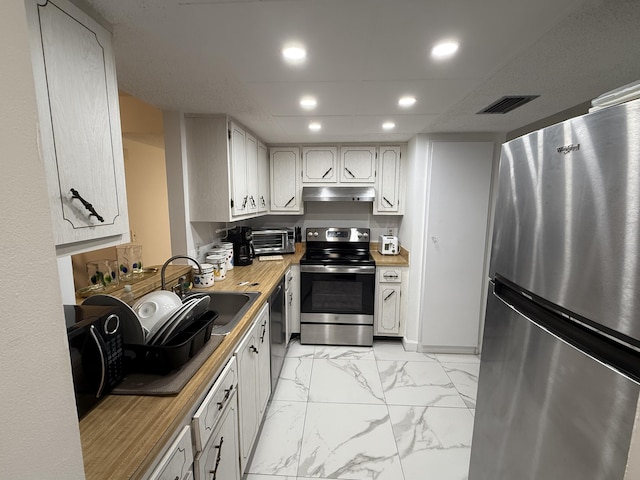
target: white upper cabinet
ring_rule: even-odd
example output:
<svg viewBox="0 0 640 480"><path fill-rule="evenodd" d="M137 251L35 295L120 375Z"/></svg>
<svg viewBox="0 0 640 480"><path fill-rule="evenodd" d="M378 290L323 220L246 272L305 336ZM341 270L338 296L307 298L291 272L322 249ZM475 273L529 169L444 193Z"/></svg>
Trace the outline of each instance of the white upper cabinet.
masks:
<svg viewBox="0 0 640 480"><path fill-rule="evenodd" d="M374 203L374 214L383 214L400 215L403 213L404 203L401 193L402 172L401 167L401 146L388 146L384 145L379 147L378 164L378 172L376 184L376 199Z"/></svg>
<svg viewBox="0 0 640 480"><path fill-rule="evenodd" d="M268 191L264 191L267 180L261 179L260 175L268 171L263 167L259 169L260 148L261 142L237 123L224 116L188 115L185 118L189 192L190 220L202 222L223 222L249 218L266 213L267 208L260 208L260 197L269 197Z"/></svg>
<svg viewBox="0 0 640 480"><path fill-rule="evenodd" d="M301 196L300 171L300 151L299 147L271 147L270 152L271 174L271 205L270 209L271 213L286 214L303 214L303 207Z"/></svg>
<svg viewBox="0 0 640 480"><path fill-rule="evenodd" d="M39 3L35 0L27 0L26 7L31 35L31 46L43 159L53 220L54 239L59 253L75 253L85 249L116 244L130 239L125 185L124 166L116 74L110 33L68 1L56 0Z"/></svg>
<svg viewBox="0 0 640 480"><path fill-rule="evenodd" d="M335 183L338 177L337 173L338 167L338 149L334 146L315 146L311 147L302 147L302 161L303 183Z"/></svg>
<svg viewBox="0 0 640 480"><path fill-rule="evenodd" d="M231 179L232 189L231 195L233 216L243 215L249 212L249 199L247 173L248 171L247 167L248 163L247 159L248 155L247 146L250 150L251 145L246 145L249 143L245 131L233 122L230 122L229 127L231 133L230 158Z"/></svg>
<svg viewBox="0 0 640 480"><path fill-rule="evenodd" d="M270 201L269 188L270 179L269 166L269 159L267 147L262 142L258 142L258 197L257 201L258 205L258 212L263 213L267 213L269 208Z"/></svg>
<svg viewBox="0 0 640 480"><path fill-rule="evenodd" d="M246 133L245 142L246 164L246 170L245 168L248 202L247 208L249 212L254 214L258 212L259 202L259 184L258 177L259 173L258 164L258 142L255 137L248 133Z"/></svg>
<svg viewBox="0 0 640 480"><path fill-rule="evenodd" d="M340 183L374 183L376 176L376 146L357 146L343 146L339 149L341 154L340 179Z"/></svg>

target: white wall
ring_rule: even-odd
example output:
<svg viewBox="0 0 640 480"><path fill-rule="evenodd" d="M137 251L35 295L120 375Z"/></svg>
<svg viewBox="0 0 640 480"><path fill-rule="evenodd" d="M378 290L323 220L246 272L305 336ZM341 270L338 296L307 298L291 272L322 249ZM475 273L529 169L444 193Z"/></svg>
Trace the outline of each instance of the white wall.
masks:
<svg viewBox="0 0 640 480"><path fill-rule="evenodd" d="M21 1L4 2L0 19L0 61L4 67L0 80L0 102L3 114L0 118L0 143L2 150L2 187L0 191L0 201L3 206L0 233L0 303L2 307L2 333L0 339L0 417L2 444L0 451L1 477L9 479L84 479L80 441L70 369L70 364L44 173L37 146L36 106L24 5Z"/></svg>

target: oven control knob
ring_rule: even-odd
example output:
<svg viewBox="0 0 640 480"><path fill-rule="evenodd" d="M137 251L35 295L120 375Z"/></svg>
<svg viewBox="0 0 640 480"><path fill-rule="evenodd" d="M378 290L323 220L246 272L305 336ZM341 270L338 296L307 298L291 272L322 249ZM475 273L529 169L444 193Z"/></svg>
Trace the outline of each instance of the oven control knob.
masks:
<svg viewBox="0 0 640 480"><path fill-rule="evenodd" d="M314 234L310 231L308 231L307 234L308 237L312 237L313 235Z"/></svg>
<svg viewBox="0 0 640 480"><path fill-rule="evenodd" d="M318 237L318 233L316 230L313 234L314 237Z"/></svg>
<svg viewBox="0 0 640 480"><path fill-rule="evenodd" d="M357 236L358 238L362 238L363 236L363 234L359 232L358 231Z"/></svg>
<svg viewBox="0 0 640 480"><path fill-rule="evenodd" d="M369 236L370 235L366 232L364 233L363 234L364 238L368 238Z"/></svg>

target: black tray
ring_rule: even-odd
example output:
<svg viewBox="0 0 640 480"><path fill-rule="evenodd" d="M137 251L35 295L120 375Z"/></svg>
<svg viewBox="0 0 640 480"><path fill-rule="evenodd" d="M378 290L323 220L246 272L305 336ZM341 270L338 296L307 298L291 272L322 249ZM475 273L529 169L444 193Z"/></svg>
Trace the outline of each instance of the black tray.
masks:
<svg viewBox="0 0 640 480"><path fill-rule="evenodd" d="M124 365L125 373L151 373L163 375L182 367L210 340L214 322L218 315L216 311L207 311L170 338L166 344L156 345L124 344L125 363Z"/></svg>

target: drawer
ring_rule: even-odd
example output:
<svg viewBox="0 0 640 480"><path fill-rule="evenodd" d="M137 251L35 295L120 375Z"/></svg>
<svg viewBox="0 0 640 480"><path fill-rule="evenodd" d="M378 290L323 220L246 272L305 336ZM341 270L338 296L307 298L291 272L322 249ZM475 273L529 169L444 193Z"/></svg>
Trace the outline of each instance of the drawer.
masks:
<svg viewBox="0 0 640 480"><path fill-rule="evenodd" d="M192 424L195 448L197 452L201 451L208 441L225 406L232 396L237 387L237 369L235 357L232 357L218 378L194 415L192 419Z"/></svg>
<svg viewBox="0 0 640 480"><path fill-rule="evenodd" d="M181 431L177 438L169 448L167 452L149 478L149 480L166 480L185 479L192 470L193 460L193 451L192 447L190 427L187 425Z"/></svg>
<svg viewBox="0 0 640 480"><path fill-rule="evenodd" d="M378 268L379 276L379 283L401 283L402 279L402 273L400 269L396 268Z"/></svg>

